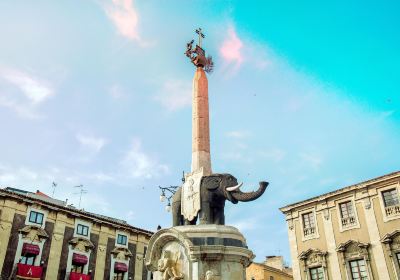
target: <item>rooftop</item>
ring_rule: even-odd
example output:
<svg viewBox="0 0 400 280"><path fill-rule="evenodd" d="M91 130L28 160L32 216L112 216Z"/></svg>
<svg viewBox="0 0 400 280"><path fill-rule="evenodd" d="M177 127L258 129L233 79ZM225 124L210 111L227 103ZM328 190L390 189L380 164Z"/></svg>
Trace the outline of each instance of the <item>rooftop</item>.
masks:
<svg viewBox="0 0 400 280"><path fill-rule="evenodd" d="M367 185L371 185L378 182L398 177L400 177L400 171L396 171L391 173L374 178L355 184L348 186L317 196L304 200L290 204L280 208L279 210L284 213L295 207L310 203L324 199L326 199L334 196L344 192L351 191L355 189L362 188L366 186Z"/></svg>
<svg viewBox="0 0 400 280"><path fill-rule="evenodd" d="M64 211L71 214L75 214L77 216L85 216L89 219L94 220L101 222L110 224L114 226L121 227L140 233L150 236L153 235L153 232L143 229L135 227L129 224L123 220L94 213L83 210L78 209L71 205L67 205L68 202L52 198L38 190L36 193L23 190L15 188L7 187L5 188L0 188L0 197L8 197L18 199L29 202L34 202L52 208L56 207L60 211Z"/></svg>

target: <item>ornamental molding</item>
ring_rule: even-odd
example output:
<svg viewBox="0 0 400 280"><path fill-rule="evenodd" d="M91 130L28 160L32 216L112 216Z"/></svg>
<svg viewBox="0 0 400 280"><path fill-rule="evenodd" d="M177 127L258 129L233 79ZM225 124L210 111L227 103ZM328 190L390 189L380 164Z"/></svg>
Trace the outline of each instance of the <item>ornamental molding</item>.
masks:
<svg viewBox="0 0 400 280"><path fill-rule="evenodd" d="M78 237L75 237L69 241L69 243L72 247L75 250L83 252L88 252L91 250L95 247L93 243L90 240Z"/></svg>
<svg viewBox="0 0 400 280"><path fill-rule="evenodd" d="M111 254L115 257L113 258L117 260L128 261L133 255L130 250L124 247L115 247L111 252Z"/></svg>
<svg viewBox="0 0 400 280"><path fill-rule="evenodd" d="M369 243L364 243L357 241L353 240L349 240L348 242L342 243L337 247L337 251L342 253L345 259L350 259L358 257L364 258L368 260L369 259L368 255L369 257L368 249L370 245Z"/></svg>
<svg viewBox="0 0 400 280"><path fill-rule="evenodd" d="M298 258L303 261L306 266L308 267L315 266L319 266L326 267L326 257L328 253L327 252L316 249L311 248L301 253Z"/></svg>
<svg viewBox="0 0 400 280"><path fill-rule="evenodd" d="M387 245L389 246L391 250L400 250L400 230L396 230L391 233L386 234L381 240L382 243Z"/></svg>
<svg viewBox="0 0 400 280"><path fill-rule="evenodd" d="M19 230L19 232L22 236L23 239L27 239L31 241L32 242L41 242L49 238L49 236L45 230L39 227L35 226L28 225Z"/></svg>

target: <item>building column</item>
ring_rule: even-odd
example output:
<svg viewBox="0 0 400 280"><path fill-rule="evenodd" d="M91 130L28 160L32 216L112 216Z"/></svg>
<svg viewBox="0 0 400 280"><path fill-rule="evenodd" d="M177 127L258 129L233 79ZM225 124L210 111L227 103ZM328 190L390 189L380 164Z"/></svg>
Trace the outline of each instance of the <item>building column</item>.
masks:
<svg viewBox="0 0 400 280"><path fill-rule="evenodd" d="M328 259L329 260L328 265L328 271L330 270L333 277L341 276L341 272L339 264L339 260L338 255L336 249L336 243L334 235L333 225L332 224L331 212L328 208L323 211L328 211L328 215L325 217L324 215L323 222L324 228L326 241L327 245Z"/></svg>
<svg viewBox="0 0 400 280"><path fill-rule="evenodd" d="M388 268L386 263L383 249L375 215L373 200L366 203L366 199L362 201L365 211L365 215L366 223L370 239L371 246L372 252L374 256L373 259L376 265L380 280L390 280Z"/></svg>
<svg viewBox="0 0 400 280"><path fill-rule="evenodd" d="M9 241L15 212L16 204L16 202L10 201L6 202L12 204L10 207L5 205L4 206L0 213L0 275L3 268L4 263L8 245L8 241Z"/></svg>
<svg viewBox="0 0 400 280"><path fill-rule="evenodd" d="M60 260L62 251L63 243L65 228L65 223L68 219L67 216L61 213L57 213L57 217L55 222L53 236L51 239L51 244L49 256L47 265L46 280L52 280L57 279L58 275L58 271L60 266Z"/></svg>
<svg viewBox="0 0 400 280"><path fill-rule="evenodd" d="M294 222L295 221L291 221L292 224L290 225L288 220L288 229L289 243L291 256L292 262L292 267L294 280L301 280L301 274L298 256L298 251L296 237L296 230Z"/></svg>
<svg viewBox="0 0 400 280"><path fill-rule="evenodd" d="M99 239L97 249L96 261L95 272L95 280L103 280L106 261L107 246L109 234L105 231L103 226L101 226L99 235Z"/></svg>
<svg viewBox="0 0 400 280"><path fill-rule="evenodd" d="M144 247L145 247L143 242L140 242L140 236L139 234L139 239L137 245L136 243L137 248L136 252L136 256L133 256L136 258L135 265L135 273L134 280L142 280L142 276L144 267L143 267L145 255L144 254Z"/></svg>

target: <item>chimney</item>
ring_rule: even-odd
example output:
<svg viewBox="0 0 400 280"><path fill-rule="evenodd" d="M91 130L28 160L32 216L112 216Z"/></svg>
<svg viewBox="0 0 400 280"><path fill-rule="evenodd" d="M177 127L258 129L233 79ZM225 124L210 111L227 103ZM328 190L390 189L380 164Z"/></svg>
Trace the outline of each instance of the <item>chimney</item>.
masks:
<svg viewBox="0 0 400 280"><path fill-rule="evenodd" d="M283 258L283 256L266 256L265 265L278 269L282 271L283 271L284 267Z"/></svg>

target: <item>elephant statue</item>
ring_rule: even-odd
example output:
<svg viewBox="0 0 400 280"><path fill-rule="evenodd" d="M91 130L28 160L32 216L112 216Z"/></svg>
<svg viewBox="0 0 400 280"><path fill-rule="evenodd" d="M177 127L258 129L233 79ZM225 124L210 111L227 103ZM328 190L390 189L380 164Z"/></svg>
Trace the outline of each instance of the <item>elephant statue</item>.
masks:
<svg viewBox="0 0 400 280"><path fill-rule="evenodd" d="M237 179L230 174L213 174L208 176L204 176L201 178L200 189L201 209L196 218L191 221L184 219L181 213L182 186L178 188L172 199L172 205L173 226L196 224L198 217L200 224L210 224L225 225L225 218L224 211L225 201L228 200L236 205L239 201L246 202L254 200L260 197L265 191L269 183L263 181L259 183L260 185L257 191L249 192L242 192L240 188L242 184L238 184Z"/></svg>

